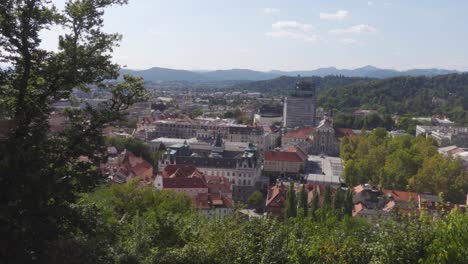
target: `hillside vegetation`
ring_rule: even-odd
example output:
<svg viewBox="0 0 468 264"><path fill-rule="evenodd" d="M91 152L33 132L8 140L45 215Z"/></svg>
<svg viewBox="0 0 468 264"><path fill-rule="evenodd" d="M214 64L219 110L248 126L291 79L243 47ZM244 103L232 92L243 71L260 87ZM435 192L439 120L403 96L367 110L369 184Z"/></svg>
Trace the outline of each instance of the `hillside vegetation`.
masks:
<svg viewBox="0 0 468 264"><path fill-rule="evenodd" d="M373 80L365 82L358 82L340 87L334 87L323 92L319 99L319 104L328 109L333 109L342 112L347 112L359 109L373 109L385 114L408 114L426 116L434 114L448 114L450 118L460 124L468 124L468 74L451 74L432 77L399 77L381 80Z"/></svg>
<svg viewBox="0 0 468 264"><path fill-rule="evenodd" d="M297 81L297 77L282 76L276 79L252 82L235 85L226 90L233 91L240 91L259 92L263 94L274 95L288 95L295 87ZM325 77L303 77L302 80L310 83L314 84L316 88L316 92L319 94L323 91L333 88L344 86L361 82L369 81L373 79L367 78L356 77L334 76L327 76Z"/></svg>

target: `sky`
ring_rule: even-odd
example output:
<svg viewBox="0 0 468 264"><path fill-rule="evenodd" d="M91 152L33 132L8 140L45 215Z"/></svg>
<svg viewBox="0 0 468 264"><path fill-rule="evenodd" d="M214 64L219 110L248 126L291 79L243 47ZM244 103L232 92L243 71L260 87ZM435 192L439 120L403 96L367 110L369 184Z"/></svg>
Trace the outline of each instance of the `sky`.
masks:
<svg viewBox="0 0 468 264"><path fill-rule="evenodd" d="M129 0L129 5L110 7L105 14L105 31L122 33L123 39L114 53L114 61L129 69L143 69L154 67L194 70L209 70L238 68L260 70L311 70L322 67L355 68L367 65L402 70L416 68L436 68L468 70L468 1L463 0L256 0ZM49 31L42 33L43 41L42 46L47 49L56 49L58 36L62 29L53 28ZM64 0L52 0L59 7L63 7Z"/></svg>

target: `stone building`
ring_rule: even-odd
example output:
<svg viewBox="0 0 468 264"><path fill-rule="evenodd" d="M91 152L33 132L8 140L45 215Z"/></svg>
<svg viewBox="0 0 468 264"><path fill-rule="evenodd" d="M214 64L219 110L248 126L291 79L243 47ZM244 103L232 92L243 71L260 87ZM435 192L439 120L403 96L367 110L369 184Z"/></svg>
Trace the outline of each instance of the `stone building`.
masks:
<svg viewBox="0 0 468 264"><path fill-rule="evenodd" d="M196 167L206 176L221 176L227 178L231 184L233 189L233 197L235 201L246 200L255 189L256 181L260 178L261 166L260 158L256 148L253 144L239 143L235 146L225 143L220 134L218 134L216 140L210 145L206 144L200 145L195 144L190 146L186 143L173 145L168 148L159 163L159 170L163 170L165 166L172 164L187 165L192 165ZM239 147L238 144L244 144L244 147Z"/></svg>
<svg viewBox="0 0 468 264"><path fill-rule="evenodd" d="M468 127L442 126L422 126L418 125L416 128L416 136L422 135L423 136L432 138L438 143L439 147L444 147L452 145L456 145L457 147L468 148Z"/></svg>
<svg viewBox="0 0 468 264"><path fill-rule="evenodd" d="M223 119L184 119L180 120L158 120L144 126L140 126L139 130L145 130L148 135L148 138L170 138L189 139L196 138L202 140L208 140L213 139L219 133L223 139L232 142L236 142L251 143L255 144L260 151L266 150L272 147L270 143L279 137L279 131L275 130L267 129L262 126L254 126L242 125L233 123L233 120Z"/></svg>
<svg viewBox="0 0 468 264"><path fill-rule="evenodd" d="M287 131L282 138L282 145L283 147L295 145L299 146L309 154L317 155L322 154L333 156L339 155L340 149L340 141L343 136L351 136L355 133L350 129L340 128L334 128L332 123L329 118L324 118L317 127L306 127Z"/></svg>
<svg viewBox="0 0 468 264"><path fill-rule="evenodd" d="M302 153L300 149L294 148L294 150L278 150L266 151L264 154L264 164L263 169L265 172L278 174L280 176L294 176L300 174L303 170L305 165L306 159L306 154Z"/></svg>

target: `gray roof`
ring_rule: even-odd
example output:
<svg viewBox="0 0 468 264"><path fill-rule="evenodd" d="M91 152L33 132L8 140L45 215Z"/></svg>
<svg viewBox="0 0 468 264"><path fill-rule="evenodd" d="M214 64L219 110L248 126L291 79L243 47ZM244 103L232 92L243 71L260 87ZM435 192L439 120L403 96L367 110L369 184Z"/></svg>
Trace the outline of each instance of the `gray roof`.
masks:
<svg viewBox="0 0 468 264"><path fill-rule="evenodd" d="M343 161L339 158L335 157L310 155L308 157L308 162L312 162L317 165L316 170L311 173L307 176L307 181L317 183L317 182L338 184L342 182L341 178L343 170Z"/></svg>
<svg viewBox="0 0 468 264"><path fill-rule="evenodd" d="M176 164L193 165L197 167L203 167L224 168L236 168L237 160L238 159L230 158L222 158L210 157L212 158L204 157L182 157L178 156L180 157L176 157Z"/></svg>

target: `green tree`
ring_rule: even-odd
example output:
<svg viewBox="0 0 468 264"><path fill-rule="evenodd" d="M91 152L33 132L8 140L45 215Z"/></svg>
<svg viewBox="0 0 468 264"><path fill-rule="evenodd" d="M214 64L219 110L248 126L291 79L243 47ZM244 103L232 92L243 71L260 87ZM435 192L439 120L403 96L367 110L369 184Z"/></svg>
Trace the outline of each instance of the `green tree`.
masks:
<svg viewBox="0 0 468 264"><path fill-rule="evenodd" d="M114 121L124 119L122 112L132 104L146 98L142 79L124 75L123 82L117 84L105 81L115 79L118 75L119 66L112 62L112 49L122 37L117 34L108 34L103 31L103 16L105 8L114 4L124 4L125 0L95 0L67 1L64 10L57 10L50 1L38 0L5 0L0 2L0 60L11 67L0 70L0 117L13 125L5 140L0 143L0 203L1 213L0 222L2 238L9 243L2 244L1 255L6 263L63 263L74 262L102 263L109 260L110 244L106 244L107 237L97 241L105 228L92 219L98 216L89 208L76 206L77 194L92 190L102 179L96 166L105 158L104 140L100 132L104 126ZM109 94L111 98L97 108L88 106L81 110L67 110L68 122L63 133L49 134L48 118L55 100L70 97L73 89L88 90L88 84L95 84L97 88ZM40 32L51 27L62 27L65 33L59 37L57 51L44 50L41 45ZM87 156L91 162L85 163L79 160L79 156ZM71 258L63 254L72 249L76 257Z"/></svg>
<svg viewBox="0 0 468 264"><path fill-rule="evenodd" d="M256 207L260 207L263 205L264 201L263 194L259 191L255 191L249 196L248 201L249 206Z"/></svg>
<svg viewBox="0 0 468 264"><path fill-rule="evenodd" d="M343 195L343 192L340 186L336 190L334 197L333 195L332 204L332 208L335 210L341 210L343 206L344 199Z"/></svg>
<svg viewBox="0 0 468 264"><path fill-rule="evenodd" d="M307 193L305 189L305 185L303 184L302 183L302 187L299 193L298 206L298 215L303 217L307 217L308 215L308 208Z"/></svg>
<svg viewBox="0 0 468 264"><path fill-rule="evenodd" d="M330 185L326 185L328 186L325 186L324 195L323 207L330 207L332 204L332 198L331 189Z"/></svg>
<svg viewBox="0 0 468 264"><path fill-rule="evenodd" d="M345 215L351 216L354 208L353 197L352 188L350 187L348 187L344 197L343 206Z"/></svg>
<svg viewBox="0 0 468 264"><path fill-rule="evenodd" d="M148 144L140 140L133 138L108 137L107 137L105 140L105 144L108 146L115 146L118 151L122 151L126 149L130 151L137 156L142 157L153 164L157 164L160 153L152 153Z"/></svg>
<svg viewBox="0 0 468 264"><path fill-rule="evenodd" d="M203 110L200 108L198 108L194 110L189 114L190 118L195 118L200 116L203 115Z"/></svg>
<svg viewBox="0 0 468 264"><path fill-rule="evenodd" d="M315 216L315 212L319 209L319 196L317 191L317 187L315 187L313 191L311 205L311 215L314 216Z"/></svg>
<svg viewBox="0 0 468 264"><path fill-rule="evenodd" d="M291 182L289 188L289 189L287 192L286 200L285 213L285 217L286 219L297 216L297 202L296 193L294 187L294 183Z"/></svg>
<svg viewBox="0 0 468 264"><path fill-rule="evenodd" d="M434 234L434 238L427 247L427 256L423 262L424 263L442 263L446 264L451 263L465 263L468 255L468 250L466 246L468 242L468 232L466 231L468 228L468 215L454 210L445 218L434 223L435 227Z"/></svg>

